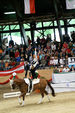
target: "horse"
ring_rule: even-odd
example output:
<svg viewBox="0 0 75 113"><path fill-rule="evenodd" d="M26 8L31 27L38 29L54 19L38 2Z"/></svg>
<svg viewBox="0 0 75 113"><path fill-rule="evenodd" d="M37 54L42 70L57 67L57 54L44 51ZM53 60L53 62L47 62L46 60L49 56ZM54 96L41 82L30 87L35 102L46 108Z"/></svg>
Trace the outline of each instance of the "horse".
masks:
<svg viewBox="0 0 75 113"><path fill-rule="evenodd" d="M50 81L46 80L48 79L42 78L37 79L40 81L34 84L33 82L34 86L33 84L33 91L32 92L36 90L39 90L39 92L41 95L42 96L39 102L38 103L38 104L42 103L43 97L44 99L44 94L46 94L48 98L49 102L50 100L50 98L48 94L49 94L46 90L46 86L50 86L49 87L51 91L52 96L55 96L55 92L53 88L50 83ZM16 77L14 80L10 80L10 84L13 90L14 89L15 89L17 85L19 89L21 93L21 94L18 99L19 100L19 104L22 106L24 106L24 102L26 94L28 91L28 84L27 84L25 79L21 79L20 78L16 79ZM21 103L21 97L23 97L23 101ZM27 77L26 79L29 80ZM32 80L35 81L35 79Z"/></svg>

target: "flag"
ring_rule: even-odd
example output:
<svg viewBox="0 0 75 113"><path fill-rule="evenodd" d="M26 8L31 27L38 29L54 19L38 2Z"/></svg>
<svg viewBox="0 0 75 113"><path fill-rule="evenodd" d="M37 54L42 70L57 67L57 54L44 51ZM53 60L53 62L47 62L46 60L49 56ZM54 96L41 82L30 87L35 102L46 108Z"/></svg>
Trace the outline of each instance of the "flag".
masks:
<svg viewBox="0 0 75 113"><path fill-rule="evenodd" d="M35 0L24 0L24 11L25 9L24 13L27 14L34 14L35 12Z"/></svg>
<svg viewBox="0 0 75 113"><path fill-rule="evenodd" d="M66 0L66 8L69 9L75 9L75 0Z"/></svg>

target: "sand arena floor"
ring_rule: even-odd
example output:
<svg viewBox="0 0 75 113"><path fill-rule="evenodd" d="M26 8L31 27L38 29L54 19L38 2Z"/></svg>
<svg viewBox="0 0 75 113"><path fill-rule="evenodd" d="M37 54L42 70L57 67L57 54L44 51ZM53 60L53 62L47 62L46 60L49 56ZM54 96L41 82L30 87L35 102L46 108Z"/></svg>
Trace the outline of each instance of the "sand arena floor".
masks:
<svg viewBox="0 0 75 113"><path fill-rule="evenodd" d="M0 113L35 113L33 112L38 113L75 113L75 92L60 93L56 94L56 97L52 97L50 93L50 97L51 101L49 103L46 95L43 101L43 103L38 105L37 102L39 101L40 97L41 97L39 93L37 94L33 92L31 95L27 96L26 95L25 103L24 107L21 107L18 102L18 97L14 98L10 98L6 99L3 98L3 93L10 92L11 92L9 85L10 84L4 85L0 86ZM48 69L44 70L40 71L39 69L39 73L43 76L45 76L48 80L51 76L52 72L52 70ZM1 76L0 81L4 81L10 77L6 77L2 78ZM24 77L24 72L23 74L19 74L18 76L22 78Z"/></svg>

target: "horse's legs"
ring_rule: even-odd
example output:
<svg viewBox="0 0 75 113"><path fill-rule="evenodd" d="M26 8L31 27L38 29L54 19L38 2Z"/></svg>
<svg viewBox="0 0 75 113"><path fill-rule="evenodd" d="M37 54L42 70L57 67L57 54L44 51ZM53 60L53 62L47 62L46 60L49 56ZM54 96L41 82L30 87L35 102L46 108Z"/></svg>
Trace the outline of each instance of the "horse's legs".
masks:
<svg viewBox="0 0 75 113"><path fill-rule="evenodd" d="M50 98L47 91L44 91L44 92L47 96L47 97L50 102Z"/></svg>
<svg viewBox="0 0 75 113"><path fill-rule="evenodd" d="M21 106L24 106L24 103L25 95L23 95L23 101Z"/></svg>
<svg viewBox="0 0 75 113"><path fill-rule="evenodd" d="M18 99L20 105L21 104L22 104L20 95Z"/></svg>
<svg viewBox="0 0 75 113"><path fill-rule="evenodd" d="M24 101L26 93L22 93L19 97L19 103L22 105L20 106L24 106ZM23 102L21 102L21 97L23 97Z"/></svg>
<svg viewBox="0 0 75 113"><path fill-rule="evenodd" d="M40 102L39 100L38 104L42 103L44 97L44 93L41 93L42 98L40 98Z"/></svg>

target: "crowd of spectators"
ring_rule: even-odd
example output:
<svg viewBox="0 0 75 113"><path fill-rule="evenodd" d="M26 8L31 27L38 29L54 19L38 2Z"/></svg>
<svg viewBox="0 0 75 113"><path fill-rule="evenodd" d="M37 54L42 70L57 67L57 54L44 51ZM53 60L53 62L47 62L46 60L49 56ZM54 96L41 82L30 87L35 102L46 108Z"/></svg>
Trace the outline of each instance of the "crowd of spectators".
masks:
<svg viewBox="0 0 75 113"><path fill-rule="evenodd" d="M72 64L71 69L69 66L65 66L62 68L57 68L57 65L54 69L53 72L55 73L68 72L75 72L75 68Z"/></svg>
<svg viewBox="0 0 75 113"><path fill-rule="evenodd" d="M26 61L27 60L28 62L32 62L30 61L32 60L35 49L36 47L37 56L39 63L39 67L42 68L49 67L62 66L60 67L67 65L68 63L68 58L71 57L75 57L75 42L69 41L71 42L66 43L68 42L61 43L61 42L54 41L56 40L52 41L51 40L51 39L48 35L46 39L44 38L40 39L40 37L37 37L37 39L36 43L32 44L31 40L30 39L28 40L29 44L29 46L28 47L24 45L20 45L14 44L14 43L12 40L10 44L9 42L9 45L4 51L1 47L0 50L0 70L7 70L17 65L22 61ZM4 63L4 57L5 57L8 56L8 61L7 59Z"/></svg>

